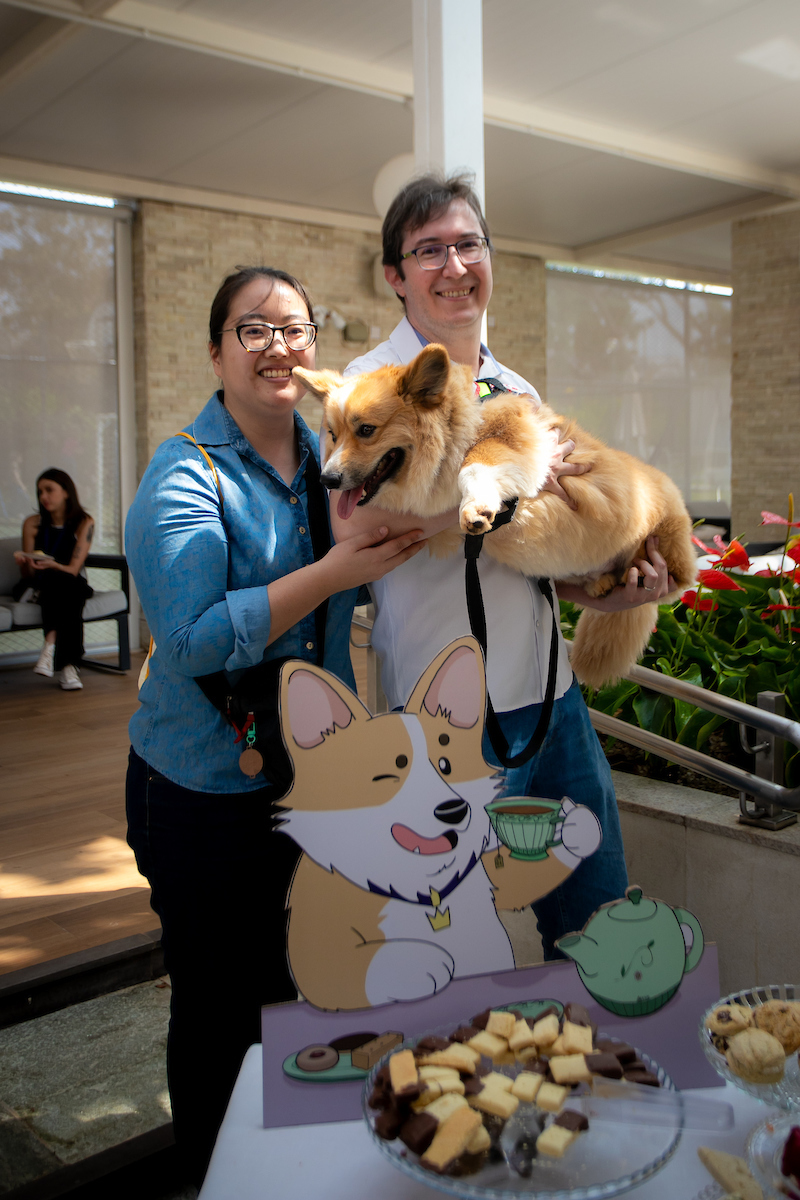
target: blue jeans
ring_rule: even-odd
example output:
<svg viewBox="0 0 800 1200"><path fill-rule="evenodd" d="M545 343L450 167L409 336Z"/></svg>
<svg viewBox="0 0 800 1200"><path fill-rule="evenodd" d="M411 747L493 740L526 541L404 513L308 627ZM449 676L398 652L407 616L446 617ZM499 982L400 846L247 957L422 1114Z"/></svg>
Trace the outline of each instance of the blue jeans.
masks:
<svg viewBox="0 0 800 1200"><path fill-rule="evenodd" d="M609 767L591 722L577 680L564 695L555 701L546 737L538 753L524 766L507 770L501 796L534 796L560 800L565 796L591 809L599 819L603 834L602 844L594 855L583 861L562 885L533 905L547 960L565 957L554 947L555 940L567 933L581 930L589 917L600 905L623 896L628 883L618 812ZM538 720L542 705L537 704L510 712L497 714L512 754L519 753L528 742ZM482 752L489 763L499 765L486 732Z"/></svg>
<svg viewBox="0 0 800 1200"><path fill-rule="evenodd" d="M176 1141L191 1181L201 1183L245 1050L260 1039L261 1004L297 999L286 957L286 895L300 852L287 836L273 831L272 788L226 795L195 792L169 781L131 750L126 789L129 840L140 870L152 887L151 905L162 922L162 944L172 987L167 1066Z"/></svg>

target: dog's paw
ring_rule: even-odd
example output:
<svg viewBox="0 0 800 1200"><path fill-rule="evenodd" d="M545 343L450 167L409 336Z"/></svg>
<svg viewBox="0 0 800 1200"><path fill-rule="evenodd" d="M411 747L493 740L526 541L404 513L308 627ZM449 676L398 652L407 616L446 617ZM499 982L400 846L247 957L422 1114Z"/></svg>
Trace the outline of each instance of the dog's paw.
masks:
<svg viewBox="0 0 800 1200"><path fill-rule="evenodd" d="M463 533L475 535L489 532L497 514L497 509L485 503L473 499L462 502L459 513L460 527Z"/></svg>
<svg viewBox="0 0 800 1200"><path fill-rule="evenodd" d="M372 1006L395 1001L418 999L438 992L448 985L455 971L455 962L448 952L433 943L409 939L386 941L374 955L366 974L365 987L368 1000Z"/></svg>
<svg viewBox="0 0 800 1200"><path fill-rule="evenodd" d="M584 589L589 595L597 598L601 598L613 591L620 581L617 576L611 573L605 573L597 578L584 583Z"/></svg>

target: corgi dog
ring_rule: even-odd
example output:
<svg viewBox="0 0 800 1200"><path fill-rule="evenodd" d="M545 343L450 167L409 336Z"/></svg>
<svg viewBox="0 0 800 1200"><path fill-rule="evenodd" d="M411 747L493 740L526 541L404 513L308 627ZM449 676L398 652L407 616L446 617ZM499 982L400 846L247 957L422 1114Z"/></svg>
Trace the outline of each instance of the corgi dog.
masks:
<svg viewBox="0 0 800 1200"><path fill-rule="evenodd" d="M624 581L634 558L644 557L646 537L654 534L676 584L676 595L694 582L696 558L691 541L691 521L678 488L665 474L621 451L614 450L544 404L535 409L530 397L504 393L479 403L469 367L452 363L444 346L430 344L407 366L389 366L345 380L334 371L293 371L323 403L326 440L322 480L329 489L340 491L338 514L346 519L356 507L374 502L386 510L429 517L459 506L459 526L429 540L432 554L455 554L464 534L486 534L506 499L521 498L513 520L484 539L485 553L525 575L551 577L584 587L591 596L602 596ZM605 613L585 608L576 627L571 662L577 678L595 688L624 674L644 651L657 618L657 604L646 604L620 612ZM592 467L585 475L561 477L560 483L576 506L575 510L542 488L547 478L555 436L576 442L569 460Z"/></svg>
<svg viewBox="0 0 800 1200"><path fill-rule="evenodd" d="M281 730L294 770L293 786L279 804L283 828L303 850L289 893L288 953L291 970L300 993L317 1008L350 1010L428 996L443 989L453 977L514 969L513 953L497 909L521 909L559 885L601 843L600 825L591 810L563 798L554 843L540 861L525 861L500 852L485 806L493 799L500 780L481 755L486 697L483 657L475 639L466 636L448 645L424 672L403 711L373 716L348 687L324 669L298 660L282 667L279 698Z"/></svg>

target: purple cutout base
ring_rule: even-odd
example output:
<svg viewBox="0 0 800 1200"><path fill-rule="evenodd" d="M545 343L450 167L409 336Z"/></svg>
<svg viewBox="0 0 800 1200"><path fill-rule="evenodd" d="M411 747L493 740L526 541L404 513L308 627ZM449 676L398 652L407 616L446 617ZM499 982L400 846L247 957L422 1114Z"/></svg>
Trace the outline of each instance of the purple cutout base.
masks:
<svg viewBox="0 0 800 1200"><path fill-rule="evenodd" d="M444 991L428 998L346 1012L325 1012L301 1001L262 1008L263 1085L264 1093L263 1124L269 1128L360 1119L363 1082L309 1083L292 1080L283 1073L282 1061L311 1043L327 1044L335 1038L364 1029L402 1031L405 1037L418 1036L437 1026L460 1024L485 1008L546 997L583 1003L602 1032L622 1039L645 1051L664 1067L680 1089L725 1085L723 1079L714 1071L702 1052L697 1033L700 1017L720 996L716 945L707 943L701 961L692 973L686 974L676 994L658 1012L635 1018L618 1017L598 1005L583 986L575 963L558 961L519 970L454 980Z"/></svg>

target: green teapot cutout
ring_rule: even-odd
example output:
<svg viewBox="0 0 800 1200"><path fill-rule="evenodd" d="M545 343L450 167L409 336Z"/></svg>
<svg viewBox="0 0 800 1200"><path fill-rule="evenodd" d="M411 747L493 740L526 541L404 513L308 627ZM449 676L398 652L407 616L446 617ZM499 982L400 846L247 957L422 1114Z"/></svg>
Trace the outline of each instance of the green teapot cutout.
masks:
<svg viewBox="0 0 800 1200"><path fill-rule="evenodd" d="M642 1016L658 1010L675 994L685 973L692 971L699 964L704 948L703 933L697 918L687 910L644 896L641 887L630 886L624 898L603 906L591 917L580 934L568 934L555 942L563 954L575 961L582 982L597 1003L614 1014L627 1017ZM689 946L682 925L692 932Z"/></svg>

